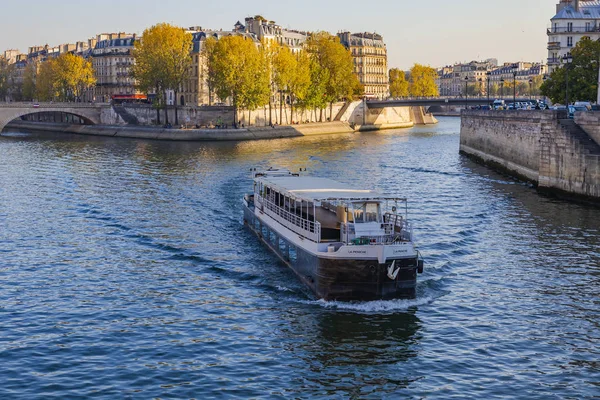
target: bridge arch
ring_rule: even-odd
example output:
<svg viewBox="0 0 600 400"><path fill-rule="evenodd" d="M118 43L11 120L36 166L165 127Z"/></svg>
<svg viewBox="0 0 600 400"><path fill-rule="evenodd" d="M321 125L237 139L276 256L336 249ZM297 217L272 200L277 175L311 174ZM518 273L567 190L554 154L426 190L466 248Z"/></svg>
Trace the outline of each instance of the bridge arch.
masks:
<svg viewBox="0 0 600 400"><path fill-rule="evenodd" d="M0 105L0 132L3 131L7 124L24 116L45 113L62 113L76 116L81 119L87 124L92 125L100 124L101 120L101 107L92 105L88 106L49 106L43 105L35 106L30 104L21 106L16 104L4 105Z"/></svg>

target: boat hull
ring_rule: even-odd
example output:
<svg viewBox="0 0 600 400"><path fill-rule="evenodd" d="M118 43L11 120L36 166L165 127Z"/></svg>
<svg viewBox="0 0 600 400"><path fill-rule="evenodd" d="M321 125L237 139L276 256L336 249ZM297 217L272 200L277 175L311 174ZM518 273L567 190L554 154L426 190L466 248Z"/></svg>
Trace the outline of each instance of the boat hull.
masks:
<svg viewBox="0 0 600 400"><path fill-rule="evenodd" d="M245 206L244 215L244 222L282 261L292 269L303 283L319 298L329 301L361 301L382 300L402 298L414 298L416 294L418 263L417 257L390 259L381 264L377 259L340 259L333 256L322 257L312 254L301 247L289 242L272 227L259 219L249 207Z"/></svg>

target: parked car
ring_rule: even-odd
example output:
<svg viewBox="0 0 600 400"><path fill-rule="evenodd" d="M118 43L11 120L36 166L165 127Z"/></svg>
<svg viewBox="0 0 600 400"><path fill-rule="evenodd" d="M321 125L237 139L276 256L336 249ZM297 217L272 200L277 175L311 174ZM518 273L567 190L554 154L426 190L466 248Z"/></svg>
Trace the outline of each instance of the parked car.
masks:
<svg viewBox="0 0 600 400"><path fill-rule="evenodd" d="M592 106L593 105L589 102L584 102L578 101L574 103L574 107L583 107L587 108L588 111L591 110Z"/></svg>
<svg viewBox="0 0 600 400"><path fill-rule="evenodd" d="M505 109L506 105L504 100L500 100L496 99L492 104L493 109L496 110L501 110Z"/></svg>
<svg viewBox="0 0 600 400"><path fill-rule="evenodd" d="M588 107L584 106L569 105L568 110L568 114L569 118L573 119L574 117L575 112L585 112L589 111Z"/></svg>

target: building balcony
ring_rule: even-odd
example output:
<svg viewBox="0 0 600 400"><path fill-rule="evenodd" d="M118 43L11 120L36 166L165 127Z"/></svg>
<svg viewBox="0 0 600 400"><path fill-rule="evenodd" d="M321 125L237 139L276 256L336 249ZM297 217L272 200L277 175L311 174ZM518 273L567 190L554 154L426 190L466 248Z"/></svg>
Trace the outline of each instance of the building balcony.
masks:
<svg viewBox="0 0 600 400"><path fill-rule="evenodd" d="M561 63L561 59L559 58L548 58L547 62L549 66L550 65L560 65Z"/></svg>
<svg viewBox="0 0 600 400"><path fill-rule="evenodd" d="M574 26L572 27L552 27L547 29L547 35L561 34L578 33L600 33L600 26Z"/></svg>
<svg viewBox="0 0 600 400"><path fill-rule="evenodd" d="M559 42L549 42L548 45L548 50L560 50L561 48L561 43Z"/></svg>

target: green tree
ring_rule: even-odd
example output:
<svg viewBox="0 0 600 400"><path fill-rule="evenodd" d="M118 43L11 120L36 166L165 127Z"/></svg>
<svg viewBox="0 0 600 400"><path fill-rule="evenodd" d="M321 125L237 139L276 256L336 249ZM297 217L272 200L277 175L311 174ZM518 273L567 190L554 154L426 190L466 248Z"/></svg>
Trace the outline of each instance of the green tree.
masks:
<svg viewBox="0 0 600 400"><path fill-rule="evenodd" d="M392 68L389 72L390 96L395 98L402 97L409 97L409 84L405 76L405 72L400 70L396 68Z"/></svg>
<svg viewBox="0 0 600 400"><path fill-rule="evenodd" d="M540 95L541 91L541 86L543 83L543 78L540 74L539 76L535 76L532 78L533 82L532 85L532 89L533 95L538 96Z"/></svg>
<svg viewBox="0 0 600 400"><path fill-rule="evenodd" d="M553 103L564 103L566 96L566 72L565 68L569 68L568 74L569 82L569 98L570 102L575 100L584 101L594 101L597 99L598 87L598 77L600 53L600 43L587 37L583 37L573 49L571 52L573 59L572 65L567 66L563 66L554 70L547 81L541 85L541 93L545 96L550 98Z"/></svg>
<svg viewBox="0 0 600 400"><path fill-rule="evenodd" d="M419 64L415 64L410 71L410 95L417 97L430 97L439 96L439 92L436 83L437 73L435 69L430 67Z"/></svg>
<svg viewBox="0 0 600 400"><path fill-rule="evenodd" d="M12 67L4 57L0 57L0 101L5 101L6 97L10 90L10 80L12 73Z"/></svg>
<svg viewBox="0 0 600 400"><path fill-rule="evenodd" d="M36 96L36 86L37 70L38 68L36 63L30 62L25 68L23 78L22 96L24 101L32 101Z"/></svg>
<svg viewBox="0 0 600 400"><path fill-rule="evenodd" d="M135 63L132 69L132 76L137 82L137 87L147 93L156 92L157 122L160 125L160 109L163 105L165 109L165 120L168 124L168 112L166 102L166 91L173 90L175 94L175 123L178 124L177 105L177 94L181 87L191 65L192 35L182 28L165 23L160 23L145 30L141 40L135 41L133 54Z"/></svg>
<svg viewBox="0 0 600 400"><path fill-rule="evenodd" d="M467 92L468 96L473 97L477 96L479 94L479 90L478 83L469 83L471 84L467 84Z"/></svg>

